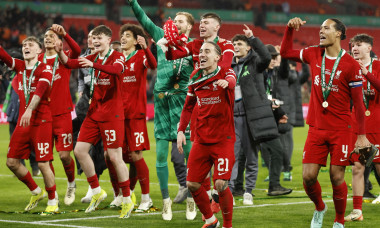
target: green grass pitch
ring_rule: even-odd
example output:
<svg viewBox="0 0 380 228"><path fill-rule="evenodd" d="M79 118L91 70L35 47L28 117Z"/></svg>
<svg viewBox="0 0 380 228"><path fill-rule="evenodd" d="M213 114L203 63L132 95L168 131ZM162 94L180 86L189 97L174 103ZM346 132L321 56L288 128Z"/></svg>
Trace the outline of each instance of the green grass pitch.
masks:
<svg viewBox="0 0 380 228"><path fill-rule="evenodd" d="M88 204L83 204L79 201L85 194L88 187L85 176L76 176L77 189L75 202L70 206L63 205L63 200L66 189L66 180L63 168L57 153L54 154L54 163L56 174L57 191L61 200L60 211L65 213L48 216L41 216L35 213L11 213L15 212L22 212L31 197L27 188L16 178L6 166L6 155L9 142L8 125L0 125L0 227L122 227L199 227L203 225L199 210L195 221L187 221L185 217L185 203L172 205L173 217L172 221L163 221L160 212L144 213L137 214L133 213L129 219L118 219L118 209L110 209L98 210L87 215L81 210L86 208ZM302 152L307 133L307 128L294 128L294 152L292 160L293 170L293 180L289 182L282 182L283 186L293 188L293 193L284 197L267 197L266 190L268 183L263 181L268 174L267 169L260 166L256 189L252 192L255 194L253 206L243 206L241 197L235 197L236 203L233 216L233 226L238 228L245 227L309 227L314 207L304 192L302 184ZM150 138L151 150L143 153L150 170L150 190L154 205L158 208L162 208L162 201L155 169L155 141L153 135L153 122L148 122L148 130ZM319 180L322 187L323 197L329 208L325 216L323 227L332 227L335 215L332 197L332 189L329 179L328 168L323 168L319 176ZM374 205L368 202L363 202L364 222L346 223L346 227L378 227L378 213L380 209L380 205ZM108 197L99 207L106 207L112 200L112 190L107 170L100 178L102 188L108 193ZM169 155L168 159L170 176L169 181L169 188L171 199L175 197L178 187ZM349 187L346 215L352 210L352 191ZM373 174L369 177L374 186L373 193L377 195L380 191ZM32 212L41 212L46 208L46 199L39 203L37 208ZM351 168L347 167L345 179L348 185L351 185ZM140 187L138 183L135 190L138 202L140 198ZM44 187L42 178L37 176L36 180L39 186ZM222 220L221 213L217 213L218 220ZM27 161L27 167L31 169Z"/></svg>

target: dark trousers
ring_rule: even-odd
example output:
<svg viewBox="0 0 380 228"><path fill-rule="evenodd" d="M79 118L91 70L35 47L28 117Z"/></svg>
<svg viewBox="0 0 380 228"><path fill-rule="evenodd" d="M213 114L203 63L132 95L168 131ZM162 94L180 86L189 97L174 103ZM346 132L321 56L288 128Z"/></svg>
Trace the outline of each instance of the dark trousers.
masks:
<svg viewBox="0 0 380 228"><path fill-rule="evenodd" d="M283 149L284 149L282 144L280 138L276 138L262 143L260 144L261 148L262 156L265 162L269 168L269 187L273 187L281 185L280 184L280 178L283 162Z"/></svg>

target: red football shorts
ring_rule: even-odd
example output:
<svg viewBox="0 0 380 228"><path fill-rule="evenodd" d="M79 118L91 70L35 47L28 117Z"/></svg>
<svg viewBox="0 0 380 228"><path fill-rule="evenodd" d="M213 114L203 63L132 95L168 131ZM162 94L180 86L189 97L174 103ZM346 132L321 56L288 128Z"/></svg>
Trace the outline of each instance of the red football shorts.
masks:
<svg viewBox="0 0 380 228"><path fill-rule="evenodd" d="M379 148L380 142L380 133L366 133L366 136L370 143L374 145L378 148ZM350 160L351 164L354 164L354 162L359 162L359 154L355 154L357 153L353 154ZM375 163L380 163L380 158L379 151L378 151L373 161ZM356 133L354 138L355 140L354 144L356 141L357 136Z"/></svg>
<svg viewBox="0 0 380 228"><path fill-rule="evenodd" d="M30 154L33 149L35 152L36 158L36 162L49 161L53 160L52 135L52 122L48 122L37 125L31 125L27 127L22 127L18 125L15 129L12 135L9 146L8 151L7 158L23 159L29 159Z"/></svg>
<svg viewBox="0 0 380 228"><path fill-rule="evenodd" d="M303 164L308 163L319 164L323 166L326 166L328 154L330 153L331 161L331 165L344 166L349 166L349 156L351 152L354 148L354 143L352 143L353 136L351 135L354 133L347 131L340 131L326 130L316 129L310 126L307 138L305 144L303 155Z"/></svg>
<svg viewBox="0 0 380 228"><path fill-rule="evenodd" d="M222 141L222 142L210 144L205 144L194 142L189 155L187 167L188 171L187 176L187 181L202 183L211 169L214 164L214 170L213 179L214 181L218 179L229 180L231 176L231 172L235 161L234 150L234 141Z"/></svg>
<svg viewBox="0 0 380 228"><path fill-rule="evenodd" d="M115 149L123 146L124 136L124 127L123 120L108 122L99 122L94 120L89 117L86 117L80 129L78 138L78 142L86 142L95 145L101 138L105 149Z"/></svg>
<svg viewBox="0 0 380 228"><path fill-rule="evenodd" d="M140 151L149 150L150 148L149 139L147 130L146 119L125 119L124 121L125 133L125 139L123 147L123 152Z"/></svg>
<svg viewBox="0 0 380 228"><path fill-rule="evenodd" d="M53 128L53 136L55 144L56 149L58 152L63 151L71 151L73 150L72 129L72 122L71 113L67 113L65 114L60 115L56 116L53 116L53 120L52 124Z"/></svg>

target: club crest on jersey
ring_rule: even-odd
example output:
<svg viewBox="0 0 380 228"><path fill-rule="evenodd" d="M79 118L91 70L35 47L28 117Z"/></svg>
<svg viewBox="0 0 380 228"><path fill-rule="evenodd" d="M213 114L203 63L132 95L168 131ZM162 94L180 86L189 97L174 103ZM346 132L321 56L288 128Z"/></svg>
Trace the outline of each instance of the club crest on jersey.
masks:
<svg viewBox="0 0 380 228"><path fill-rule="evenodd" d="M314 85L319 86L320 79L319 75L317 75L314 80Z"/></svg>
<svg viewBox="0 0 380 228"><path fill-rule="evenodd" d="M21 82L19 82L18 86L18 90L21 90L22 92L23 88Z"/></svg>
<svg viewBox="0 0 380 228"><path fill-rule="evenodd" d="M335 78L338 79L339 79L340 75L342 72L343 71L339 70L336 72L336 74Z"/></svg>
<svg viewBox="0 0 380 228"><path fill-rule="evenodd" d="M217 86L218 88L217 81L214 81L213 84L213 91L217 91L218 90Z"/></svg>
<svg viewBox="0 0 380 228"><path fill-rule="evenodd" d="M134 67L135 63L131 63L130 66L130 71L134 71Z"/></svg>

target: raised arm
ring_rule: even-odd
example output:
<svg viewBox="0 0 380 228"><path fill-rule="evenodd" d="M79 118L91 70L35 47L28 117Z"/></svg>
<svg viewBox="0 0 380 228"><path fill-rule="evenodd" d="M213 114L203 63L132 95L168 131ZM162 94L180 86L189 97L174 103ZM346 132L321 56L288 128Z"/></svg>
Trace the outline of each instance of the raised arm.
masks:
<svg viewBox="0 0 380 228"><path fill-rule="evenodd" d="M185 45L187 46L181 49L175 49L171 46L168 46L168 51L164 54L166 54L166 59L169 60L173 60L182 58L186 57L190 55L192 55L192 42L190 42ZM230 65L232 60L231 58Z"/></svg>
<svg viewBox="0 0 380 228"><path fill-rule="evenodd" d="M128 0L130 7L131 5L132 10L136 17L136 18L142 26L150 35L154 40L156 42L162 38L164 37L164 33L163 29L157 26L152 22L138 3L137 0Z"/></svg>
<svg viewBox="0 0 380 228"><path fill-rule="evenodd" d="M297 50L293 49L293 34L294 30L298 31L300 27L306 23L306 21L303 21L299 18L297 17L290 20L289 21L286 28L284 36L282 42L280 51L281 57L300 62L301 61L300 56L300 50Z"/></svg>
<svg viewBox="0 0 380 228"><path fill-rule="evenodd" d="M10 69L14 69L18 71L17 68L23 61L18 59L13 58L5 51L1 45L0 46L0 58Z"/></svg>
<svg viewBox="0 0 380 228"><path fill-rule="evenodd" d="M58 35L64 38L65 40L68 44L71 50L69 57L75 59L79 57L81 50L79 46L70 36L65 30L63 26L57 24L53 24L51 27L52 30Z"/></svg>
<svg viewBox="0 0 380 228"><path fill-rule="evenodd" d="M150 50L147 45L147 43L144 37L138 35L137 38L137 43L140 45L144 52L146 57L146 62L144 61L145 68L146 67L150 69L156 69L157 67L157 62L155 58Z"/></svg>

